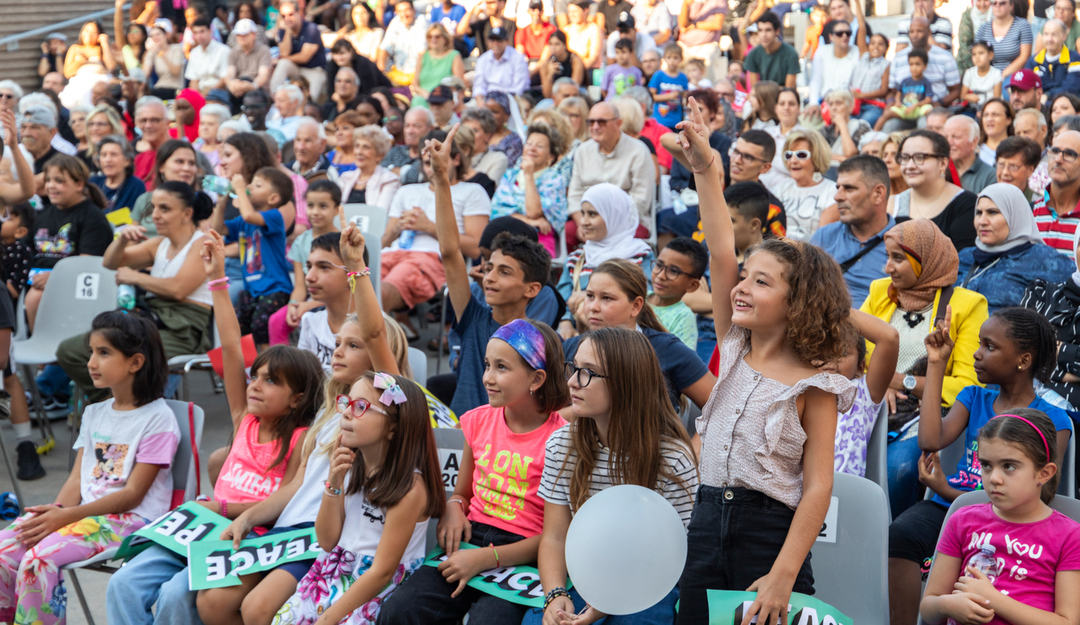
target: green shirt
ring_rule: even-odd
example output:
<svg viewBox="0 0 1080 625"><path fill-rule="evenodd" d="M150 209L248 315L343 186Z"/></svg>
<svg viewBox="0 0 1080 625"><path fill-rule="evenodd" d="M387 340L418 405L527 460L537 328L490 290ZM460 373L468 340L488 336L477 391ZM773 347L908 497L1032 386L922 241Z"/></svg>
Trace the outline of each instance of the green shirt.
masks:
<svg viewBox="0 0 1080 625"><path fill-rule="evenodd" d="M798 54L791 45L782 41L779 49L773 54L767 53L763 46L757 46L746 56L745 70L759 75L761 80L768 80L776 82L782 87L786 84L786 76L791 75L796 75L800 73Z"/></svg>
<svg viewBox="0 0 1080 625"><path fill-rule="evenodd" d="M673 305L664 307L652 306L654 311L667 330L678 338L692 350L696 350L698 335L696 316L686 304L681 301Z"/></svg>

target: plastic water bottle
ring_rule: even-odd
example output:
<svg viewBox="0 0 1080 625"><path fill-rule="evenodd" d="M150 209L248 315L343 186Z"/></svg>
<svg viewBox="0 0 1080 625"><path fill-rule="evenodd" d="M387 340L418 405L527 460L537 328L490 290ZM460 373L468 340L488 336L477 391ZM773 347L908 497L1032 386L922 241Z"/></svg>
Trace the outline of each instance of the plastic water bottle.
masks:
<svg viewBox="0 0 1080 625"><path fill-rule="evenodd" d="M404 230L400 235L398 241L399 249L404 250L412 249L411 248L414 242L416 232L413 230Z"/></svg>
<svg viewBox="0 0 1080 625"><path fill-rule="evenodd" d="M117 301L120 307L126 310L131 310L135 308L136 294L135 288L133 285L119 285Z"/></svg>
<svg viewBox="0 0 1080 625"><path fill-rule="evenodd" d="M212 175L208 175L203 177L203 187L204 191L211 192L220 195L224 195L230 192L231 186L229 179L220 176Z"/></svg>
<svg viewBox="0 0 1080 625"><path fill-rule="evenodd" d="M974 554L968 562L968 566L972 567L981 572L993 583L1000 573L996 557L996 548L992 545L983 545L978 553Z"/></svg>

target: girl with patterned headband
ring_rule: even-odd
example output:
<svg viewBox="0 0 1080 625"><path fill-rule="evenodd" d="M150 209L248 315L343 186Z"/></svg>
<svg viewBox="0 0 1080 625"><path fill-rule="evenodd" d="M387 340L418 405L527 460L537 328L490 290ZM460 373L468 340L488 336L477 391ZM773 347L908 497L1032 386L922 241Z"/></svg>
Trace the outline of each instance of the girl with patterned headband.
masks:
<svg viewBox="0 0 1080 625"><path fill-rule="evenodd" d="M457 621L469 613L471 621L495 625L519 625L528 608L484 594L465 585L476 573L500 566L535 563L544 514L544 503L537 493L545 465L545 443L565 422L557 411L569 403L563 351L557 334L546 324L518 319L499 328L487 344L483 381L490 403L461 415L461 426L466 438L457 486L437 529L438 543L451 555L437 568L421 567L383 607L378 623L399 625ZM467 543L479 548L461 548Z"/></svg>

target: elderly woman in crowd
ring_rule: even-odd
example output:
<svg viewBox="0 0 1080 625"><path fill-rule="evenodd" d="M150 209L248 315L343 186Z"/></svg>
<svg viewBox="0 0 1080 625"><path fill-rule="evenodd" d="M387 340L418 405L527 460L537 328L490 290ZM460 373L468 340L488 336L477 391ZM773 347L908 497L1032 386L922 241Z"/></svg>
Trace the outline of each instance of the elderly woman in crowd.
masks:
<svg viewBox="0 0 1080 625"><path fill-rule="evenodd" d="M389 210L391 202L400 185L399 177L391 171L381 166L382 159L391 148L391 140L379 126L367 125L354 129L353 134L353 151L357 168L344 174L339 178L338 183L342 190L342 203L359 203L373 205Z"/></svg>
<svg viewBox="0 0 1080 625"><path fill-rule="evenodd" d="M846 88L834 89L826 94L825 101L829 108L831 122L819 130L831 147L833 161L840 161L859 154L858 144L864 135L872 130L871 126L867 121L851 116L855 100L851 91Z"/></svg>
<svg viewBox="0 0 1080 625"><path fill-rule="evenodd" d="M105 213L126 209L131 211L140 197L146 193L145 183L133 175L134 152L129 143L122 136L110 135L100 141L97 145L97 158L100 174L90 176L90 182L100 188L106 199Z"/></svg>
<svg viewBox="0 0 1080 625"><path fill-rule="evenodd" d="M1073 263L1064 255L1044 244L1025 196L1016 186L1006 183L995 183L985 188L979 195L975 210L975 226L978 237L974 246L959 251L959 269L956 285L982 294L987 299L990 314L1000 308L1020 305L1025 289L1034 278L1047 282L1064 282L1074 271Z"/></svg>
<svg viewBox="0 0 1080 625"><path fill-rule="evenodd" d="M982 139L979 149L979 158L992 167L996 166L996 150L1001 141L1014 134L1013 123L1015 115L1011 106L1003 98L992 98L983 105L980 117L980 123L982 134Z"/></svg>
<svg viewBox="0 0 1080 625"><path fill-rule="evenodd" d="M948 141L941 134L926 130L915 130L902 141L897 159L904 179L910 189L889 197L889 211L899 223L911 219L929 219L952 240L955 249L960 250L974 245L976 238L974 223L974 211L976 195L945 179L950 162Z"/></svg>
<svg viewBox="0 0 1080 625"><path fill-rule="evenodd" d="M465 110L461 117L461 124L472 129L476 142L471 165L474 170L482 172L493 180L500 180L507 169L509 164L507 155L503 152L491 149L492 138L500 128L495 116L488 108L480 108L472 107Z"/></svg>
<svg viewBox="0 0 1080 625"><path fill-rule="evenodd" d="M1073 267L1075 272L1069 277L1053 281L1037 278L1031 282L1022 296L1021 305L1035 310L1046 317L1057 331L1058 345L1058 355L1055 368L1048 380L1039 380L1047 387L1066 399L1073 411L1080 406L1080 255L1076 255L1078 259ZM1079 237L1074 240L1073 251L1077 251Z"/></svg>
<svg viewBox="0 0 1080 625"><path fill-rule="evenodd" d="M787 215L787 237L808 242L820 223L822 211L833 204L837 187L834 181L824 178L824 173L831 167L831 151L824 138L818 132L806 130L794 130L788 134L782 154L790 177L770 187L771 192L781 201Z"/></svg>
<svg viewBox="0 0 1080 625"><path fill-rule="evenodd" d="M361 116L356 110L349 110L339 115L333 120L335 148L326 154L327 158L340 175L356 169L356 155L354 149L355 144L354 137L354 132L357 128L367 125L361 122Z"/></svg>
<svg viewBox="0 0 1080 625"><path fill-rule="evenodd" d="M553 165L559 158L563 139L553 127L544 122L534 122L528 126L525 147L519 164L508 170L502 179L492 199L492 217L513 216L538 229L540 242L554 258L558 256L556 238L565 226L567 218L567 189L565 179Z"/></svg>
<svg viewBox="0 0 1080 625"><path fill-rule="evenodd" d="M198 138L193 141L194 147L216 168L220 161L218 132L222 123L229 121L232 117L230 109L226 106L218 103L209 103L204 106L199 113Z"/></svg>
<svg viewBox="0 0 1080 625"><path fill-rule="evenodd" d="M528 120L529 124L536 122L545 122L554 129L561 141L557 151L561 155L553 166L565 178L568 189L572 174L573 158L572 150L579 144L574 136L574 130L567 116L557 109L549 108L533 111Z"/></svg>
<svg viewBox="0 0 1080 625"><path fill-rule="evenodd" d="M509 166L515 165L520 157L523 147L522 139L513 129L520 121L520 117L515 115L516 102L512 102L510 97L506 93L499 91L492 91L484 98L486 108L494 115L497 127L489 140L489 149L506 154Z"/></svg>
<svg viewBox="0 0 1080 625"><path fill-rule="evenodd" d="M881 159L883 144L889 139L889 135L885 133L877 131L870 131L862 136L859 142L859 153L876 157Z"/></svg>

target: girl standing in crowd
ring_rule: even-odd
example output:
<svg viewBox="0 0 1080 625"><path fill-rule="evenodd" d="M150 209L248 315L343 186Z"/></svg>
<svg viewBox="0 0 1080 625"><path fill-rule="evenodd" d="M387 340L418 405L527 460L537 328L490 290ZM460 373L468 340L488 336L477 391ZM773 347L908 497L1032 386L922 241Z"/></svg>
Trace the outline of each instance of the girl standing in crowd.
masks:
<svg viewBox="0 0 1080 625"><path fill-rule="evenodd" d="M998 385L999 391L976 385L966 387L943 419L940 403L925 400L921 405L918 438L923 453L919 465L920 479L934 494L932 498L920 501L899 515L889 528L890 609L899 623L915 623L920 590L920 566L933 555L937 537L951 502L962 493L980 488L982 471L985 466L978 431L997 415L1013 411L1015 407L1028 407L1045 413L1054 424L1047 437L1047 447L1056 451L1046 457L1057 457L1066 450L1072 424L1068 414L1036 396L1034 380L1047 374L1053 365L1056 348L1055 332L1044 317L1029 309L1007 308L997 312L980 328L980 348L975 356L980 385ZM951 358L953 346L948 319L943 321L941 327L926 338L928 362L926 397L936 397L941 391L947 362ZM947 476L937 453L962 436L964 440L964 454L953 474Z"/></svg>
<svg viewBox="0 0 1080 625"><path fill-rule="evenodd" d="M0 621L53 624L65 622L66 598L60 567L90 558L116 546L128 535L169 511L173 488L171 467L181 435L173 412L162 397L167 377L167 364L158 332L151 321L121 312L106 312L95 317L88 340L93 354L88 365L96 387L110 390L112 399L86 407L75 448L77 452L73 468L53 504L26 507L26 513L0 534Z"/></svg>
<svg viewBox="0 0 1080 625"><path fill-rule="evenodd" d="M996 183L986 187L979 196L975 212L975 225L979 235L974 246L959 251L959 268L956 286L980 293L986 297L991 313L1002 307L1019 306L1026 288L1032 280L1039 279L1044 282L1061 282L1067 279L1076 268L1066 255L1060 253L1044 243L1024 193L1014 185L1006 183Z"/></svg>
<svg viewBox="0 0 1080 625"><path fill-rule="evenodd" d="M963 507L948 520L937 547L934 566L919 609L926 623L937 624L947 620L984 622L990 619L1021 625L1080 621L1080 601L1072 591L1080 581L1080 524L1050 507L1060 478L1055 447L1049 444L1054 437L1054 423L1038 410L1016 409L1014 415L999 415L979 430L978 445L982 487L989 493L991 503ZM996 570L989 575L972 564L974 557L990 547L995 555ZM1017 543L1030 547L1024 555L1012 548Z"/></svg>
<svg viewBox="0 0 1080 625"><path fill-rule="evenodd" d="M460 418L465 440L457 485L437 528L436 538L449 557L438 568L422 567L385 606L379 622L386 625L455 624L468 613L470 620L495 625L519 625L528 608L499 599L464 586L477 573L494 567L535 563L544 519L544 506L537 492L545 466L544 446L550 436L567 422L557 412L570 402L565 376L564 354L558 335L546 324L517 319L499 328L487 344L484 380L490 404L467 412ZM513 464L527 467L515 480L504 480L505 467L500 471L496 457L511 457ZM463 542L479 548L460 548ZM527 485L525 492L518 490L517 484Z"/></svg>
<svg viewBox="0 0 1080 625"><path fill-rule="evenodd" d="M579 333L574 326L576 314L583 301L585 288L594 269L609 259L625 259L640 265L645 276L651 275L651 267L655 256L646 241L634 237L639 223L639 216L630 196L618 186L608 183L601 183L589 188L582 197L582 220L578 235L586 241L583 246L569 255L558 283L558 290L567 303L567 311L558 328L561 337L567 339Z"/></svg>
<svg viewBox="0 0 1080 625"><path fill-rule="evenodd" d="M576 589L566 591L566 536L574 514L590 497L613 485L632 484L656 490L676 509L685 526L690 521L698 482L697 459L687 434L673 406L655 391L664 384L663 374L648 340L640 333L626 328L602 328L586 334L572 362L565 363L571 397L573 422L558 429L546 442L543 472L539 493L545 504L538 566L545 595L545 607L529 611L523 625L551 625L575 620L574 615L588 623L606 616L595 608L587 607ZM675 588L655 606L633 615L605 617L606 625L673 622L680 589Z"/></svg>
<svg viewBox="0 0 1080 625"><path fill-rule="evenodd" d="M228 279L224 275L224 241L219 234L211 230L203 241L202 254L203 265L213 297L214 315L222 346L223 378L232 424L232 445L214 488L214 499L201 504L227 518L234 519L292 480L298 469L302 454L293 452L303 446L308 427L318 411L323 374L321 366L314 354L287 346L273 346L261 352L251 366L252 378L248 384L241 344L239 321L228 295ZM107 614L110 623L143 623L152 620L151 609L156 602L158 614L175 613L186 622L197 622L196 592L190 591L186 563L166 548L155 545L136 556L110 579L107 594Z"/></svg>
<svg viewBox="0 0 1080 625"><path fill-rule="evenodd" d="M710 150L701 107L691 98L691 118L681 123L680 144L695 174L702 205L701 218L711 256L712 293L717 337L723 337L719 380L697 426L701 452L701 485L688 530L688 555L680 586L679 623L700 623L708 620L707 588L757 591L756 599L744 614L744 623L756 615L759 622L785 621L791 592L813 593L809 552L825 518L832 486L837 412L850 409L856 390L843 376L818 371L810 361L834 361L843 355L844 338L854 331L850 319L850 304L840 269L829 256L816 247L788 240L766 240L747 258L740 272L736 256L732 223L720 187L719 164ZM724 545L721 562L713 556Z"/></svg>
<svg viewBox="0 0 1080 625"><path fill-rule="evenodd" d="M972 246L977 238L974 226L974 208L977 196L949 180L950 172L954 171L949 155L950 147L944 136L930 130L915 130L902 140L897 158L901 172L909 189L889 198L888 212L894 215L898 224L908 220L929 219L951 240L954 252Z"/></svg>

